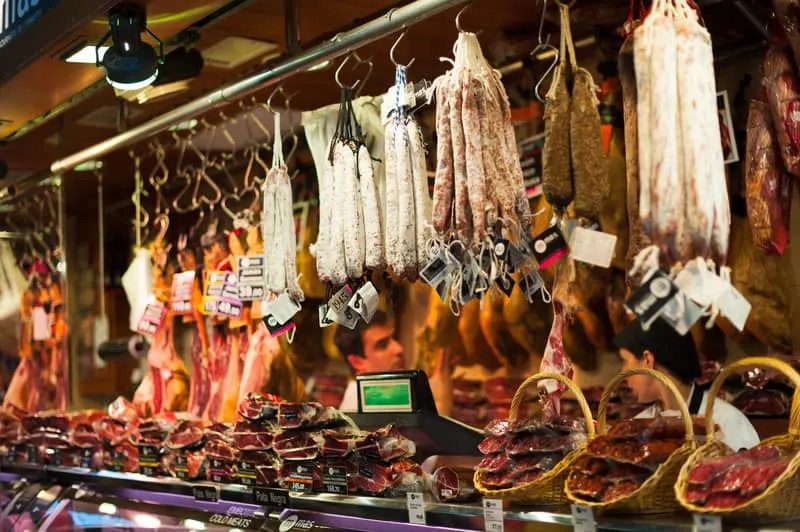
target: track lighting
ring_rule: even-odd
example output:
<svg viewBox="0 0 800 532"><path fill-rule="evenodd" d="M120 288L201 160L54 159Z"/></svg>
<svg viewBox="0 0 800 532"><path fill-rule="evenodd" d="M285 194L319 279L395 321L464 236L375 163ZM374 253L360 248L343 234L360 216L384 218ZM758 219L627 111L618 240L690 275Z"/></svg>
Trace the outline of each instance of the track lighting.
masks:
<svg viewBox="0 0 800 532"><path fill-rule="evenodd" d="M113 87L122 90L137 90L151 85L158 75L158 66L163 63L163 43L147 28L145 8L140 4L127 2L115 7L109 14L109 31L96 45L96 65L105 69L107 82ZM141 40L144 31L158 43L158 53L148 44ZM101 60L99 51L110 37L113 41L113 46L106 51Z"/></svg>

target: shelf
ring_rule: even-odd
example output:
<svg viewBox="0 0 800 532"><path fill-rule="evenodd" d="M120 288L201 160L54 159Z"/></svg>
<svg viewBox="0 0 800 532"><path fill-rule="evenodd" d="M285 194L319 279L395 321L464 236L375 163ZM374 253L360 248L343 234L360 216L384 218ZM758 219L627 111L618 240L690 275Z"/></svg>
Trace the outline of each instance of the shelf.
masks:
<svg viewBox="0 0 800 532"><path fill-rule="evenodd" d="M481 503L449 504L427 501L425 507L428 527L407 524L408 512L405 499L317 494L291 494L289 508L269 507L256 501L256 493L253 489L238 485L226 484L215 485L208 482L191 483L171 478L154 478L141 475L71 468L16 466L4 468L0 475L0 480L7 482L20 478L70 485L78 485L86 489L150 503L168 505L216 513L225 512L234 507L244 507L253 512L284 518L293 515L327 526L351 530L378 530L385 532L420 530L484 530L483 511ZM657 532L688 532L694 530L690 514L679 514L644 516L611 516L598 518L598 530L626 532L652 531ZM505 513L505 530L572 530L573 522L569 508L546 508L538 509L512 506ZM219 502L195 500L193 488L210 485L219 486ZM774 524L771 529L798 529L798 524L788 525ZM282 490L258 489L262 497L265 493L286 494ZM763 524L759 527L735 526L736 531L758 530Z"/></svg>

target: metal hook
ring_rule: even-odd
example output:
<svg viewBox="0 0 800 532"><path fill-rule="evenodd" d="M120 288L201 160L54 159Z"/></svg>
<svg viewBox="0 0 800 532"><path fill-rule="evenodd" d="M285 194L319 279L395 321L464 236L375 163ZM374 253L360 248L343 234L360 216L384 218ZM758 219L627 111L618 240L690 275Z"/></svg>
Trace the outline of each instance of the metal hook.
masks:
<svg viewBox="0 0 800 532"><path fill-rule="evenodd" d="M163 241L165 237L169 227L169 219L167 215L163 214L159 214L154 221L154 225L159 226L159 230L156 236L156 241Z"/></svg>
<svg viewBox="0 0 800 532"><path fill-rule="evenodd" d="M538 45L546 44L542 37L543 29L544 22L547 9L547 0L543 0L543 6L538 29ZM549 43L550 34L547 38L547 43Z"/></svg>
<svg viewBox="0 0 800 532"><path fill-rule="evenodd" d="M542 50L548 50L554 52L553 60L547 69L534 87L534 93L538 101L545 103L545 98L541 96L540 89L546 78L554 71L558 64L560 59L560 53L559 49L549 43L549 35L548 39L543 43L536 46L530 55L534 57Z"/></svg>
<svg viewBox="0 0 800 532"><path fill-rule="evenodd" d="M266 102L266 107L270 112L275 113L275 111L272 105L272 101L275 96L280 93L284 97L285 109L288 112L291 108L291 100L296 96L297 92L291 94L287 94L282 84L281 84L272 91Z"/></svg>
<svg viewBox="0 0 800 532"><path fill-rule="evenodd" d="M347 88L351 90L355 89L355 87L362 81L360 79L350 86L347 86L342 83L340 79L340 73L344 66L350 59L351 55L347 55L341 63L337 69L335 73L335 80L341 89Z"/></svg>
<svg viewBox="0 0 800 532"><path fill-rule="evenodd" d="M464 31L461 25L461 17L465 11L466 11L471 7L471 3L467 3L458 13L456 16L455 21L456 27L459 33L463 33Z"/></svg>
<svg viewBox="0 0 800 532"><path fill-rule="evenodd" d="M400 42L406 35L409 32L406 28L400 35L393 44L390 49L390 54L389 52L391 62L393 63L396 68L402 66L407 69L414 63L415 59L416 58L412 58L410 62L405 65L401 65L396 61L394 53L396 48Z"/></svg>
<svg viewBox="0 0 800 532"><path fill-rule="evenodd" d="M149 177L150 184L156 189L167 182L169 175L169 170L165 163L166 157L166 151L160 142L156 139L155 141L150 143L150 147L154 151L156 158L156 164ZM156 177L160 170L161 177Z"/></svg>

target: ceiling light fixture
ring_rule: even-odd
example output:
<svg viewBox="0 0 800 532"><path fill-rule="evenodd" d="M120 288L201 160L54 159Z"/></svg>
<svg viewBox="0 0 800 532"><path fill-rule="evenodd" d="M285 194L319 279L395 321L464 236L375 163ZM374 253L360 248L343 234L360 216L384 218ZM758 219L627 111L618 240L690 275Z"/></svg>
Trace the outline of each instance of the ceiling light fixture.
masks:
<svg viewBox="0 0 800 532"><path fill-rule="evenodd" d="M158 67L163 61L163 43L147 28L145 8L140 4L127 2L115 7L109 15L109 31L96 45L96 65L105 69L106 79L112 87L123 90L136 90L151 85L158 75ZM158 43L158 54L150 45L143 42L141 35L144 31ZM99 51L110 37L113 41L113 46L100 58Z"/></svg>

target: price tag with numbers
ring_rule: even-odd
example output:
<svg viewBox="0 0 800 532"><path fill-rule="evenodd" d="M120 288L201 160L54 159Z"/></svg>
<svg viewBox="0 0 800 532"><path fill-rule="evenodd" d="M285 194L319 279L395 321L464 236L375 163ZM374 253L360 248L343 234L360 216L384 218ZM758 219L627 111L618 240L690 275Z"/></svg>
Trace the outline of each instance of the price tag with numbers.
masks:
<svg viewBox="0 0 800 532"><path fill-rule="evenodd" d="M407 493L407 503L409 518L409 523L425 525L426 521L424 497L422 493L416 492Z"/></svg>
<svg viewBox="0 0 800 532"><path fill-rule="evenodd" d="M156 300L152 300L145 308L145 310L137 326L137 331L142 334L153 335L158 331L166 316L166 308L164 304Z"/></svg>
<svg viewBox="0 0 800 532"><path fill-rule="evenodd" d="M496 499L483 499L483 506L485 526L485 531L490 532L504 532L504 519L503 504L502 500Z"/></svg>
<svg viewBox="0 0 800 532"><path fill-rule="evenodd" d="M238 296L241 301L255 301L264 299L266 295L265 273L266 259L264 255L256 255L254 256L242 256L238 257Z"/></svg>
<svg viewBox="0 0 800 532"><path fill-rule="evenodd" d="M195 271L186 271L184 272L176 273L173 278L171 302L171 308L174 315L189 315L192 311L192 296L194 288L195 275Z"/></svg>
<svg viewBox="0 0 800 532"><path fill-rule="evenodd" d="M571 507L571 512L573 520L573 530L576 532L597 532L597 527L592 508L582 505L573 504Z"/></svg>

